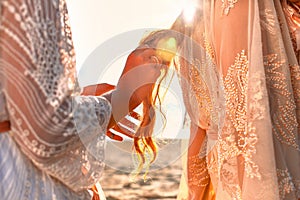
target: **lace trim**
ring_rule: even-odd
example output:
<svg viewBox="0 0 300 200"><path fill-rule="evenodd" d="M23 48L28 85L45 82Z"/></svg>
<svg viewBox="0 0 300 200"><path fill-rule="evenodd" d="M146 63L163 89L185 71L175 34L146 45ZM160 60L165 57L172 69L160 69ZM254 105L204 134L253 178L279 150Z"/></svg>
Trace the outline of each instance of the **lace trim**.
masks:
<svg viewBox="0 0 300 200"><path fill-rule="evenodd" d="M249 103L248 112L248 117L249 117L247 126L248 136L246 139L248 143L245 149L244 150L246 162L245 163L245 169L248 177L261 179L261 174L260 174L258 165L254 162L252 160L252 155L256 154L256 149L255 147L258 141L257 131L255 125L254 126L255 121L262 120L264 115L262 114L266 112L266 107L260 103L263 98L262 85L263 84L259 77L263 77L261 75L257 74L253 74L252 79L253 79L251 85L249 85L249 90L253 95L248 96L248 105Z"/></svg>

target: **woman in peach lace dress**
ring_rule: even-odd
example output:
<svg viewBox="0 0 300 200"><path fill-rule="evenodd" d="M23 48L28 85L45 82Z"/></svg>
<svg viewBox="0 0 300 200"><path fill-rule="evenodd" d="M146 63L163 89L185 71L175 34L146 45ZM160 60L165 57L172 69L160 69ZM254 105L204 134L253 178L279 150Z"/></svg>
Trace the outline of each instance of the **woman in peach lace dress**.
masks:
<svg viewBox="0 0 300 200"><path fill-rule="evenodd" d="M194 15L191 9L181 14L170 29L154 32L142 41L142 45L158 48L157 61L161 63L174 63L180 79L185 104L191 123L190 131L191 135L187 161L187 170L183 174L180 193L177 199L218 199L222 200L241 199L245 200L262 199L275 200L280 199L295 200L300 198L300 72L299 64L300 56L300 1L274 0L198 0L194 7Z"/></svg>

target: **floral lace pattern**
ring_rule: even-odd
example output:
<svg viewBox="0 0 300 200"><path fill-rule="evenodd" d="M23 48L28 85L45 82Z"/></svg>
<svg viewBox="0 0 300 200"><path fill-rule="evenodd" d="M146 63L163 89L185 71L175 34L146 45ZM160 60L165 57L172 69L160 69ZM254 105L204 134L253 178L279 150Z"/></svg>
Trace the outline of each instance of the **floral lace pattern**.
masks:
<svg viewBox="0 0 300 200"><path fill-rule="evenodd" d="M264 57L264 65L266 69L266 73L267 83L269 87L269 92L273 98L271 102L270 100L271 107L272 119L274 124L273 131L276 136L278 140L299 150L299 147L297 139L297 132L298 124L295 111L296 106L294 100L291 87L287 83L287 79L286 74L283 70L283 68L286 64L286 60L279 60L278 55L276 54L269 54ZM273 110L272 108L277 108Z"/></svg>
<svg viewBox="0 0 300 200"><path fill-rule="evenodd" d="M214 89L220 90L219 80L219 76L217 71L213 60L211 59L215 57L211 44L207 41L203 35L201 42L193 47L195 51L199 52L200 57L195 57L188 63L180 59L175 62L180 63L180 68L176 69L179 71L181 84L182 89L185 103L189 116L193 122L203 129L211 129L214 135L216 134L220 121L218 120L220 113L222 113L221 105L216 100L223 92L210 92ZM211 50L208 53L207 50Z"/></svg>
<svg viewBox="0 0 300 200"><path fill-rule="evenodd" d="M219 177L222 183L222 186L233 199L241 199L241 188L239 182L238 172L242 170L246 172L247 177L256 178L260 179L261 177L257 164L252 160L252 156L256 151L255 147L258 139L254 128L251 123L247 120L248 112L247 106L248 104L247 94L248 86L248 59L243 50L236 58L234 64L228 69L228 73L224 79L224 86L226 98L226 116L224 126L222 130L222 133L219 137L217 146L218 150L218 167Z"/></svg>
<svg viewBox="0 0 300 200"><path fill-rule="evenodd" d="M246 129L246 114L247 97L246 92L248 88L247 86L248 76L248 61L244 51L236 57L235 63L229 69L224 81L226 100L226 105L228 109L228 113L231 121L236 131L240 134L244 133ZM243 140L239 145L241 147L243 147Z"/></svg>

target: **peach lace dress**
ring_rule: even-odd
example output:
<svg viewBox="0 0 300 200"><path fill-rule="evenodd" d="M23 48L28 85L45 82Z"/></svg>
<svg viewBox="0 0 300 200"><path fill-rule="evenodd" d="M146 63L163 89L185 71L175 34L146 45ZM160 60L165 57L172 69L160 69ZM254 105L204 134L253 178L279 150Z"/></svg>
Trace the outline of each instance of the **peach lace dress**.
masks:
<svg viewBox="0 0 300 200"><path fill-rule="evenodd" d="M286 12L290 11L291 2L276 0L197 0L197 8L193 20L188 23L181 14L174 24L172 29L188 36L191 40L186 40L179 45L178 56L175 60L182 88L184 101L191 121L191 135L195 135L197 148L192 153L191 146L188 153L187 170L183 175L180 194L177 199L187 199L189 194L189 199L207 199L230 200L234 199L253 200L275 200L279 199L294 200L300 198L300 71L299 63L300 57L300 23L293 30ZM182 188L189 188L188 192Z"/></svg>

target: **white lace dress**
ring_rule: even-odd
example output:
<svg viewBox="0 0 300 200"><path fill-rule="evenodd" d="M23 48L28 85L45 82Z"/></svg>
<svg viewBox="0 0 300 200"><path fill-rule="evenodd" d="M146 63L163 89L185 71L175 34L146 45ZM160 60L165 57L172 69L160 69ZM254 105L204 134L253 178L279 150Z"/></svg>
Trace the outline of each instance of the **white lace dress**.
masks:
<svg viewBox="0 0 300 200"><path fill-rule="evenodd" d="M65 1L61 0L0 0L0 121L10 120L11 126L11 131L0 134L0 191L1 199L86 199L91 199L86 189L95 184L99 179L103 170L105 130L110 116L111 108L109 102L105 98L89 96L85 97L77 95L74 52Z"/></svg>

